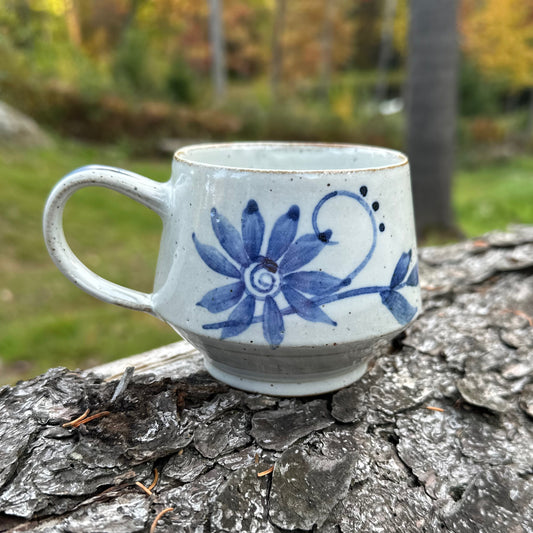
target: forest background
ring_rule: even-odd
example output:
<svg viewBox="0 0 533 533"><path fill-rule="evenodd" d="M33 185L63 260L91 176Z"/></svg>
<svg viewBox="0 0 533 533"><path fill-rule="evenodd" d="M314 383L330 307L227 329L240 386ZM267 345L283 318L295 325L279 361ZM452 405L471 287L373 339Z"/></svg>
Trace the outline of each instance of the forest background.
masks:
<svg viewBox="0 0 533 533"><path fill-rule="evenodd" d="M45 129L47 141L36 147L0 142L0 384L41 371L53 365L86 366L149 349L176 340L176 334L153 318L102 304L70 285L53 267L41 242L40 219L45 198L55 181L74 168L91 162L122 166L159 180L169 179L169 148L197 141L263 139L366 143L406 150L405 92L409 57L408 39L411 4L405 0L4 0L0 6L0 99L34 118ZM456 171L453 184L454 234L434 228L425 237L425 243L435 243L462 235L471 237L515 223L533 222L533 5L522 0L461 0L458 4L459 71L457 88ZM66 212L68 235L73 248L89 266L111 280L149 292L157 255L160 222L154 214L107 191L85 191L73 199Z"/></svg>

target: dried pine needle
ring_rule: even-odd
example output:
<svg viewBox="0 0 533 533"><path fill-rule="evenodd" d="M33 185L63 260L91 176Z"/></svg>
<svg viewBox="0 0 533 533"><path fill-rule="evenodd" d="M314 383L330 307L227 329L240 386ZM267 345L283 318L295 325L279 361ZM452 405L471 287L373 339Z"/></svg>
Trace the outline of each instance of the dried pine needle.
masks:
<svg viewBox="0 0 533 533"><path fill-rule="evenodd" d="M506 312L511 313L526 319L531 327L533 327L533 318L524 312L520 310L516 310L510 309L504 308L506 309L502 309L502 312Z"/></svg>
<svg viewBox="0 0 533 533"><path fill-rule="evenodd" d="M76 424L72 424L72 427L76 428L80 426L81 424L85 424L93 420L109 415L111 413L108 411L101 411L103 412L96 413L75 423Z"/></svg>
<svg viewBox="0 0 533 533"><path fill-rule="evenodd" d="M159 478L159 473L157 468L154 468L154 479L153 481L148 488L149 491L153 490L157 483Z"/></svg>
<svg viewBox="0 0 533 533"><path fill-rule="evenodd" d="M148 496L152 496L152 490L156 485L158 481L159 477L159 473L157 468L154 468L154 479L152 483L147 487L142 483L137 481L135 483L138 487L142 489Z"/></svg>
<svg viewBox="0 0 533 533"><path fill-rule="evenodd" d="M155 530L157 526L158 521L160 520L163 515L174 510L174 508L166 508L161 511L156 517L153 522L150 528L150 533L154 533Z"/></svg>
<svg viewBox="0 0 533 533"><path fill-rule="evenodd" d="M274 468L274 465L268 469L262 472L259 472L257 475L257 477L262 477L267 475L273 472Z"/></svg>
<svg viewBox="0 0 533 533"><path fill-rule="evenodd" d="M134 483L145 492L148 496L152 496L152 493L150 488L148 488L140 482L139 483L138 481Z"/></svg>
<svg viewBox="0 0 533 533"><path fill-rule="evenodd" d="M445 410L441 408L433 406L426 406L426 409L435 411L440 412L445 412Z"/></svg>
<svg viewBox="0 0 533 533"><path fill-rule="evenodd" d="M62 425L63 428L74 426L86 418L90 412L90 409L87 409L84 413L74 420L73 420Z"/></svg>

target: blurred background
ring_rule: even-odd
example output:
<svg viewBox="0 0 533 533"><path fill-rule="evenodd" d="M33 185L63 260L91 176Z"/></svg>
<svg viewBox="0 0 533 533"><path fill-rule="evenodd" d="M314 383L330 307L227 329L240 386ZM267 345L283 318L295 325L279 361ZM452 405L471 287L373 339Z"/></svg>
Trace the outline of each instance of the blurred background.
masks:
<svg viewBox="0 0 533 533"><path fill-rule="evenodd" d="M365 143L406 150L411 160L418 232L421 244L436 244L474 236L515 223L533 223L533 3L518 0L2 0L0 10L0 384L39 373L51 366L87 367L178 340L174 332L154 318L101 303L70 284L54 267L42 242L41 215L46 196L54 183L72 169L92 163L122 166L157 180L169 179L171 153L180 145L213 140L288 140ZM66 234L74 250L89 267L115 282L150 292L162 225L155 214L110 191L84 190L71 199L65 214Z"/></svg>

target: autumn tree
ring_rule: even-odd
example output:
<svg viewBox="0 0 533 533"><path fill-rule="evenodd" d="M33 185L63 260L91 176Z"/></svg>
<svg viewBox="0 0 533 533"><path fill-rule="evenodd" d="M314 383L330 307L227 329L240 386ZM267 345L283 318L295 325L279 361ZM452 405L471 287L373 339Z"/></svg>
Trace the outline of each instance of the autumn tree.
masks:
<svg viewBox="0 0 533 533"><path fill-rule="evenodd" d="M533 85L533 6L532 2L516 1L486 0L482 3L478 2L465 9L465 15L462 19L461 28L465 44L465 50L487 74L495 76L504 76L512 85L520 87Z"/></svg>
<svg viewBox="0 0 533 533"><path fill-rule="evenodd" d="M324 75L329 76L335 71L348 63L353 55L353 45L355 25L352 15L352 0L336 0L331 3L325 0L307 0L303 2L287 2L286 23L283 39L284 52L283 69L284 79L292 81L313 78L319 78Z"/></svg>
<svg viewBox="0 0 533 533"><path fill-rule="evenodd" d="M516 89L529 88L531 96L530 107L529 134L533 134L533 5L529 2L518 0L511 1L487 0L481 3L473 0L465 0L463 7L463 14L461 28L465 43L465 50L473 59L482 71L489 77L504 79L512 87Z"/></svg>

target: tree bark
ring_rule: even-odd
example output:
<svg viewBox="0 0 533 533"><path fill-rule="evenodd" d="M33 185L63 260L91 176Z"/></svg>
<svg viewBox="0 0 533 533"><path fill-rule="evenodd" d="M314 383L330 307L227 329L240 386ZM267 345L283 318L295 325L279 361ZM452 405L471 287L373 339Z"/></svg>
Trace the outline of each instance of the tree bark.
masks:
<svg viewBox="0 0 533 533"><path fill-rule="evenodd" d="M93 532L102 531L145 533L153 528L159 533L244 531L250 533L367 531L452 533L532 531L533 395L533 336L533 227L524 226L448 246L419 250L420 277L425 311L393 344L374 349L376 357L361 380L341 390L313 398L277 398L234 390L204 373L201 355L185 341L80 373L59 368L12 387L0 387L0 532L19 533ZM153 527L154 518L166 508L169 512Z"/></svg>
<svg viewBox="0 0 533 533"><path fill-rule="evenodd" d="M454 170L455 139L457 107L458 53L457 18L458 0L411 0L411 14L409 36L407 94L407 150L411 166L417 231L421 236L430 230L455 231L451 199L452 178Z"/></svg>
<svg viewBox="0 0 533 533"><path fill-rule="evenodd" d="M226 94L227 80L225 53L225 42L223 26L222 11L222 0L209 0L209 30L211 51L212 67L212 77L215 99L218 103L223 100Z"/></svg>

